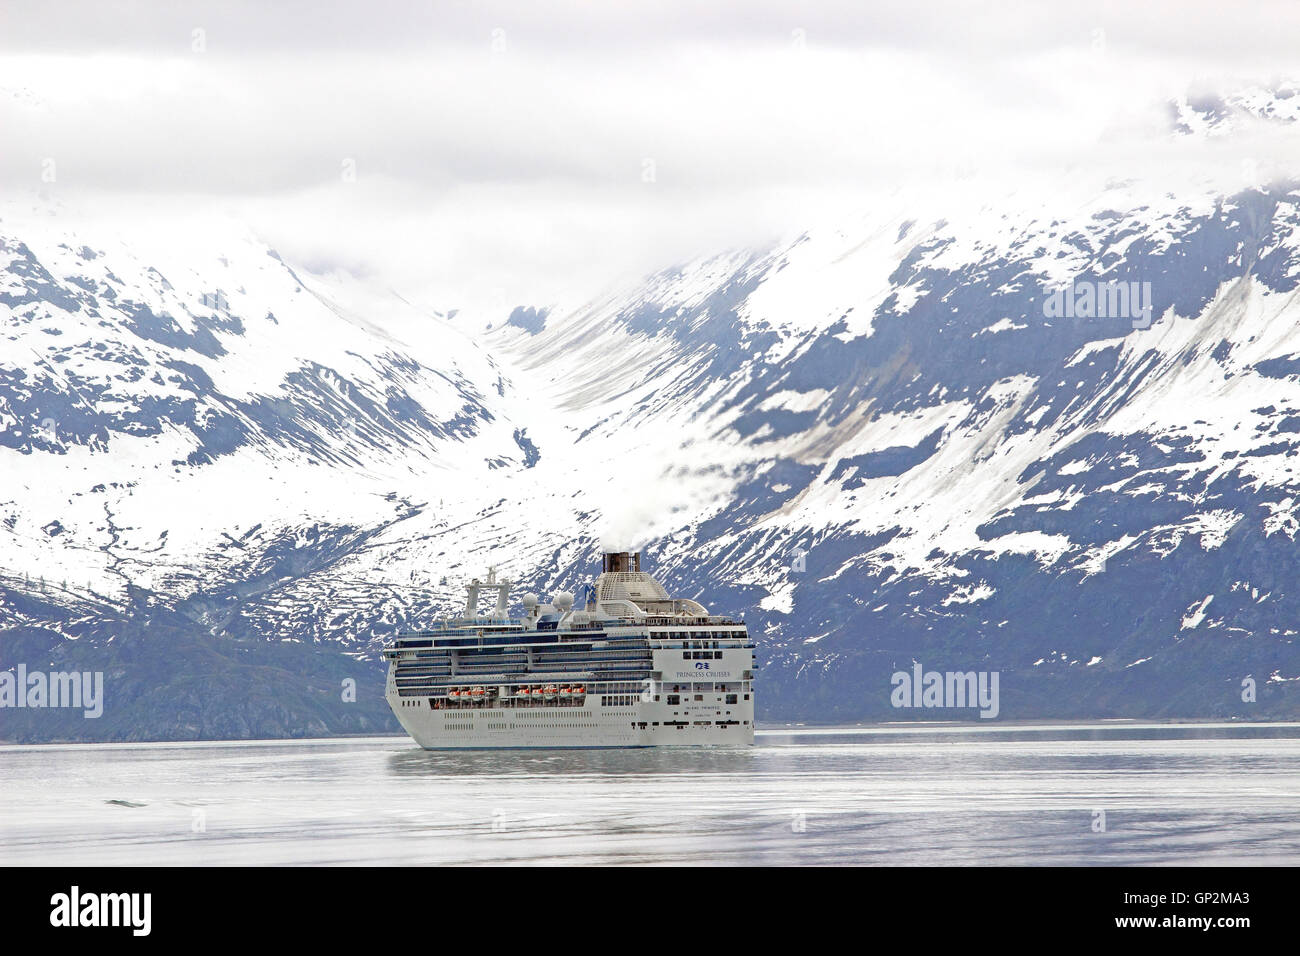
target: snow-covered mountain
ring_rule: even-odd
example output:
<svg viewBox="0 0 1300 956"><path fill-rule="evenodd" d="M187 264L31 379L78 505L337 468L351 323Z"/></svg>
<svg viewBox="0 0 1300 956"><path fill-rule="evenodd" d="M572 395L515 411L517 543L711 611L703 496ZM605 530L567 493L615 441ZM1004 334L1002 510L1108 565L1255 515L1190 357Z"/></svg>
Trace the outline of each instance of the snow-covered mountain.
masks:
<svg viewBox="0 0 1300 956"><path fill-rule="evenodd" d="M1273 713L1296 713L1295 595L1285 570L1294 564L1299 387L1294 293L1300 269L1298 192L1282 187L1187 202L1115 190L1069 210L1006 215L980 209L962 221L877 219L849 232L803 237L776 250L718 258L657 277L633 297L599 304L533 335L511 329L504 355L532 374L567 368L555 393L566 412L589 408L594 396L614 396L583 441L593 447L669 424L675 440L653 439L661 487L681 488L697 518L656 537L655 554L684 584L718 579L766 636L765 700L771 716L808 719L888 717L887 676L917 659L928 667L1001 670L1010 715L1256 714L1241 701L1242 679L1253 676ZM1051 291L1068 281L1149 283L1151 316L1051 317Z"/></svg>
<svg viewBox="0 0 1300 956"><path fill-rule="evenodd" d="M1184 195L1130 183L1043 200L899 198L890 206L780 244L704 258L584 303L523 303L504 316L424 309L360 280L310 274L238 227L215 224L158 240L124 240L50 216L10 211L0 219L0 463L0 665L106 670L108 703L101 721L9 710L0 737L24 739L291 735L388 727L375 652L384 637L458 606L461 580L490 566L543 594L588 580L602 543L640 546L665 581L719 609L743 614L762 643L761 715L768 720L892 719L889 676L919 660L927 669L1000 671L1003 717L1296 715L1300 710L1296 588L1300 433L1300 189L1286 182L1229 195ZM1060 308L1062 291L1116 292L1132 293L1124 308ZM344 703L337 688L347 676L360 682L358 703ZM1246 677L1258 682L1257 702L1241 700Z"/></svg>

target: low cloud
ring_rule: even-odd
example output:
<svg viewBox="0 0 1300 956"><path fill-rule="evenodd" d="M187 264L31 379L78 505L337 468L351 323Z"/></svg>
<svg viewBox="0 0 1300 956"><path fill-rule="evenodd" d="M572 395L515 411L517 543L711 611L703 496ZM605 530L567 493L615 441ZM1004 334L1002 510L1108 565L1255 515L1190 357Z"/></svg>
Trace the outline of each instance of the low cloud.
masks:
<svg viewBox="0 0 1300 956"><path fill-rule="evenodd" d="M1063 10L1023 4L820 4L791 13L785 3L696 4L668 16L660 4L381 4L162 4L131 9L93 5L73 19L37 3L7 9L0 77L0 123L6 131L0 180L9 196L40 192L74 217L171 216L180 226L200 208L233 212L294 261L372 276L436 309L479 307L500 322L513 307L590 295L607 283L728 246L757 244L814 226L901 190L970 189L973 182L1072 181L1081 176L1230 181L1245 164L1269 174L1293 164L1295 130L1262 126L1225 143L1198 143L1172 134L1167 103L1194 87L1218 89L1285 76L1300 34L1300 7L1268 2L1234 10L1210 3L1094 4Z"/></svg>

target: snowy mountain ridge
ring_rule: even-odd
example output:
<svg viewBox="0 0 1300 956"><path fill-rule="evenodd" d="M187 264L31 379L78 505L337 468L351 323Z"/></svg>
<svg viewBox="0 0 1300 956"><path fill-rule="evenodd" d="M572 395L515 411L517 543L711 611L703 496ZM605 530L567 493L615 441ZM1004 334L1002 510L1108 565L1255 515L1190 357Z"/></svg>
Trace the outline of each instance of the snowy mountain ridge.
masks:
<svg viewBox="0 0 1300 956"><path fill-rule="evenodd" d="M0 347L0 531L5 543L0 612L7 653L110 660L129 675L117 646L165 632L260 663L266 645L291 645L377 687L376 649L386 636L457 608L461 580L495 565L523 587L547 593L586 581L602 541L638 546L673 588L745 617L761 640L766 719L889 719L888 673L913 660L1002 671L1005 717L1295 714L1295 552L1300 381L1295 292L1300 276L1300 190L1283 183L1234 193L1173 194L1133 183L1042 201L900 197L838 228L699 260L585 302L521 304L515 318L426 310L357 279L309 274L238 228L217 227L136 246L38 216L0 216L4 330ZM319 714L304 700L236 721L158 713L142 684L131 727L107 721L107 736L294 733L382 727L382 709L356 721L331 703L321 677ZM1129 315L1059 317L1044 302L1065 283L1149 282L1155 321L1138 329ZM238 664L217 696L226 710L246 708ZM1264 685L1257 710L1243 710L1238 688L1248 675ZM178 659L159 680L166 687L200 665ZM30 723L16 735L47 740L52 731Z"/></svg>

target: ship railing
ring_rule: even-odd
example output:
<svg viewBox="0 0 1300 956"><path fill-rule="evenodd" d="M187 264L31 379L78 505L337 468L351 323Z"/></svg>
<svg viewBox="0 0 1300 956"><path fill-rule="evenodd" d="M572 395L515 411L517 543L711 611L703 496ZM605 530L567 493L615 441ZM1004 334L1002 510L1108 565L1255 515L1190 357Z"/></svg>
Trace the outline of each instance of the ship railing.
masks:
<svg viewBox="0 0 1300 956"><path fill-rule="evenodd" d="M504 627L508 626L523 627L523 620L508 618L499 618L451 619L441 622L430 628L404 632L399 632L398 637L423 637L441 635L447 631L472 630L481 627Z"/></svg>
<svg viewBox="0 0 1300 956"><path fill-rule="evenodd" d="M648 614L637 623L655 626L728 626L743 627L744 623L724 615L685 616L673 615Z"/></svg>
<svg viewBox="0 0 1300 956"><path fill-rule="evenodd" d="M505 685L527 686L561 683L642 679L651 672L648 667L602 671L589 670L555 671L542 671L522 674L450 675L424 676L398 679L399 686L407 687L425 684L432 690L471 686L495 687Z"/></svg>

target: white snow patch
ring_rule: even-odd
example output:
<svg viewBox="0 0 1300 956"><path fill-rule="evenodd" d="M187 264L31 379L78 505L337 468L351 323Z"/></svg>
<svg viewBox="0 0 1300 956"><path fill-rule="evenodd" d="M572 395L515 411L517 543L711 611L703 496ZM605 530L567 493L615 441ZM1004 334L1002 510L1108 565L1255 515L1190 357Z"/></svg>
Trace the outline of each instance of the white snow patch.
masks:
<svg viewBox="0 0 1300 956"><path fill-rule="evenodd" d="M966 585L959 587L946 597L942 606L947 606L955 604L968 604L986 600L997 591L986 583L982 582L976 586Z"/></svg>
<svg viewBox="0 0 1300 956"><path fill-rule="evenodd" d="M794 412L814 411L822 407L831 393L825 389L815 389L804 392L785 390L769 395L758 407L763 410L784 410Z"/></svg>
<svg viewBox="0 0 1300 956"><path fill-rule="evenodd" d="M1016 324L1009 318L1003 318L992 325L973 334L972 337L987 334L995 334L1005 331L1026 329L1028 326L1025 324Z"/></svg>
<svg viewBox="0 0 1300 956"><path fill-rule="evenodd" d="M794 585L784 585L775 589L761 600L759 605L762 609L783 614L790 614L793 608L793 601Z"/></svg>
<svg viewBox="0 0 1300 956"><path fill-rule="evenodd" d="M1241 515L1228 509L1216 509L1197 516L1196 529L1201 533L1201 545L1204 550L1213 550L1221 546L1231 528L1241 519Z"/></svg>
<svg viewBox="0 0 1300 956"><path fill-rule="evenodd" d="M1289 540L1295 540L1296 535L1300 528L1300 524L1293 513L1294 505L1294 499L1289 497L1278 504L1268 503L1271 513L1262 521L1266 537L1278 532L1283 533Z"/></svg>
<svg viewBox="0 0 1300 956"><path fill-rule="evenodd" d="M1213 594L1208 595L1200 602L1191 606L1182 618L1181 626L1181 630L1194 629L1199 626L1205 616L1206 610L1213 599Z"/></svg>

